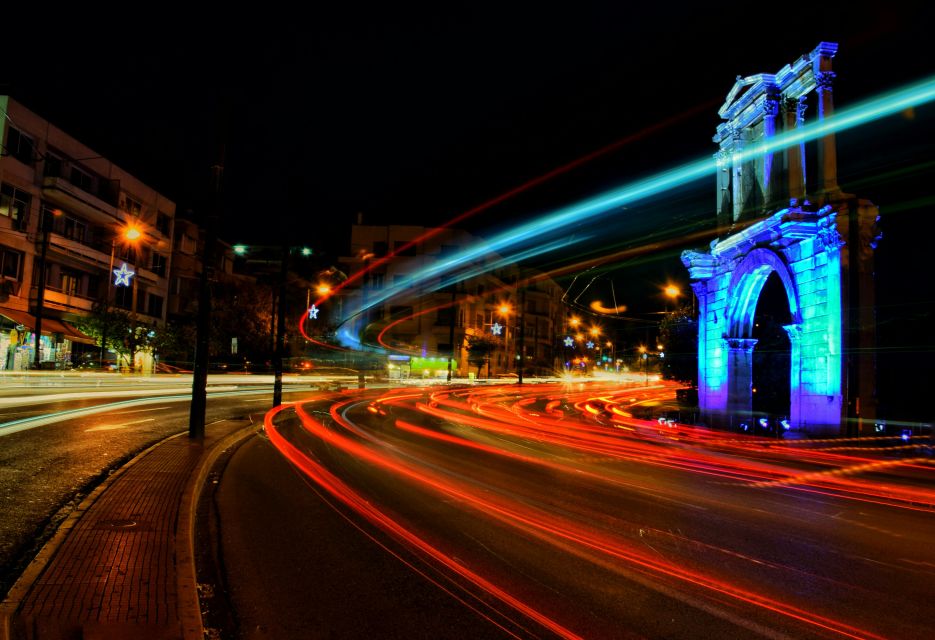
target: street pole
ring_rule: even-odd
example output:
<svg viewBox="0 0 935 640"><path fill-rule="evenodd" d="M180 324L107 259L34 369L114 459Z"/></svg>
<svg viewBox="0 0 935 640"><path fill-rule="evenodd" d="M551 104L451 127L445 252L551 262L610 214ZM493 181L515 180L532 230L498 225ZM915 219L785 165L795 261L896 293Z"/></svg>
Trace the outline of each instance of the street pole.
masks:
<svg viewBox="0 0 935 640"><path fill-rule="evenodd" d="M39 280L37 284L36 315L34 342L34 369L40 369L41 365L41 337L42 315L46 285L46 274L47 254L50 240L49 235L50 231L48 227L51 221L48 216L47 212L43 209L40 214L39 223L39 228L42 235L42 241L39 267L38 272Z"/></svg>
<svg viewBox="0 0 935 640"><path fill-rule="evenodd" d="M451 283L451 309L449 321L449 338L450 352L447 365L447 382L450 383L452 379L452 362L455 351L454 339L455 321L455 315L457 311L455 304L456 300L456 283Z"/></svg>
<svg viewBox="0 0 935 640"><path fill-rule="evenodd" d="M207 220L205 238L202 254L202 268L199 280L198 311L196 323L196 340L193 370L192 400L190 410L189 439L203 440L205 432L206 396L211 305L211 299L209 283L214 269L214 255L216 240L216 228L220 212L221 181L223 172L223 148L222 146L219 162L212 167L212 178L214 199Z"/></svg>
<svg viewBox="0 0 935 640"><path fill-rule="evenodd" d="M274 355L274 384L273 407L281 406L282 402L282 386L285 319L285 297L290 249L288 245L284 245L282 254L279 284L277 318L276 339Z"/></svg>
<svg viewBox="0 0 935 640"><path fill-rule="evenodd" d="M518 351L520 357L518 365L518 380L517 384L523 385L523 371L525 364L525 323L526 291L524 287L520 293L520 314L519 319L520 323L519 330L519 347Z"/></svg>

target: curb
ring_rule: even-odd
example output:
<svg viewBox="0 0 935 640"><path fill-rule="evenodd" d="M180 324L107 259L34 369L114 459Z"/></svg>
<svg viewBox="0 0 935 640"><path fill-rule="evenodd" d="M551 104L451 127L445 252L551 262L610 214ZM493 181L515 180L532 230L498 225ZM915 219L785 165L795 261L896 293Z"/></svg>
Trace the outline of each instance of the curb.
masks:
<svg viewBox="0 0 935 640"><path fill-rule="evenodd" d="M196 468L189 477L183 491L176 531L177 582L179 597L179 620L186 640L203 640L204 634L195 578L194 551L194 514L204 481L213 463L223 451L254 432L256 426L251 416L250 424L238 429L219 440L203 453ZM157 448L176 438L186 436L188 432L180 432L159 441L142 451L114 472L88 494L60 525L49 541L45 543L11 588L0 606L0 640L12 640L12 620L36 582L82 516L92 507L99 497L136 464Z"/></svg>
<svg viewBox="0 0 935 640"><path fill-rule="evenodd" d="M250 424L234 431L217 442L202 456L194 473L190 476L182 495L176 532L177 588L179 599L179 618L184 640L203 640L205 634L198 590L196 567L196 556L194 548L198 504L207 478L217 459L228 449L256 433L257 426L249 416Z"/></svg>

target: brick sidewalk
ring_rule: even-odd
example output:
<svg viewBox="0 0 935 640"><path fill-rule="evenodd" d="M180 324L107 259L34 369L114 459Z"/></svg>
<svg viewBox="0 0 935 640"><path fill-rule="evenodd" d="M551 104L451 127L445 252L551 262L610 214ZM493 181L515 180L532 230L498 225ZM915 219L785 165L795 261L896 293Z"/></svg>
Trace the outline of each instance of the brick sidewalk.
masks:
<svg viewBox="0 0 935 640"><path fill-rule="evenodd" d="M137 457L95 491L75 510L18 581L3 604L3 626L0 637L45 640L124 638L155 640L203 637L192 553L192 530L194 507L212 461L225 449L252 430L248 421L225 421L209 425L203 446L189 440L185 434L165 440Z"/></svg>

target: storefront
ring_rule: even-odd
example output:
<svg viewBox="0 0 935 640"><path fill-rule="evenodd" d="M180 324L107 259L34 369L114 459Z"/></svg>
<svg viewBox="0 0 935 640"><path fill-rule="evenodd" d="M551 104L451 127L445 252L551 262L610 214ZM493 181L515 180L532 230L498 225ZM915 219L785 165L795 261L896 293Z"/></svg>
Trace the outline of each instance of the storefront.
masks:
<svg viewBox="0 0 935 640"><path fill-rule="evenodd" d="M33 368L35 343L34 331L36 320L34 316L22 310L0 307L0 370L11 371L23 371ZM42 318L40 342L40 369L68 369L73 366L75 352L95 343L93 339L83 334L68 323L54 318Z"/></svg>

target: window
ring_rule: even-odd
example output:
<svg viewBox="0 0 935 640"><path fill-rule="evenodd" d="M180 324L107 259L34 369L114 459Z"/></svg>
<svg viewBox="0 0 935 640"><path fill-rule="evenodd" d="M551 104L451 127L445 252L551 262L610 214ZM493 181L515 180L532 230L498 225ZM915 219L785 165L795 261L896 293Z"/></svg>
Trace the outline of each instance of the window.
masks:
<svg viewBox="0 0 935 640"><path fill-rule="evenodd" d="M171 217L163 212L157 212L156 223L156 227L159 232L168 237L170 234Z"/></svg>
<svg viewBox="0 0 935 640"><path fill-rule="evenodd" d="M404 256L417 256L417 245L413 244L401 251L399 251L409 243L409 241L395 241L394 246L394 251L398 252L397 255Z"/></svg>
<svg viewBox="0 0 935 640"><path fill-rule="evenodd" d="M374 289L379 289L383 288L384 284L384 274L376 273L369 274L370 282L370 287Z"/></svg>
<svg viewBox="0 0 935 640"><path fill-rule="evenodd" d="M10 218L15 222L14 226L19 229L24 229L26 225L31 201L31 197L29 193L8 184L3 184L0 188L0 215L6 216Z"/></svg>
<svg viewBox="0 0 935 640"><path fill-rule="evenodd" d="M89 193L93 193L94 189L94 181L92 176L88 173L75 166L72 166L69 179L72 184Z"/></svg>
<svg viewBox="0 0 935 640"><path fill-rule="evenodd" d="M149 293L148 300L147 314L156 317L162 317L163 297Z"/></svg>
<svg viewBox="0 0 935 640"><path fill-rule="evenodd" d="M140 202L126 194L124 194L124 210L130 214L136 217L140 217L142 213L142 206Z"/></svg>
<svg viewBox="0 0 935 640"><path fill-rule="evenodd" d="M78 295L81 279L81 273L64 269L61 269L60 273L61 279L61 292L67 295Z"/></svg>
<svg viewBox="0 0 935 640"><path fill-rule="evenodd" d="M62 158L51 153L46 153L43 173L45 177L60 177L62 173L63 163Z"/></svg>
<svg viewBox="0 0 935 640"><path fill-rule="evenodd" d="M373 244L373 252L375 256L380 257L385 256L388 251L388 246L387 242L383 241L375 241Z"/></svg>
<svg viewBox="0 0 935 640"><path fill-rule="evenodd" d="M22 261L22 254L16 251L4 247L0 247L0 274L4 277L19 280Z"/></svg>
<svg viewBox="0 0 935 640"><path fill-rule="evenodd" d="M180 238L179 247L179 251L184 254L193 255L196 250L196 241L190 236L186 234L182 234Z"/></svg>
<svg viewBox="0 0 935 640"><path fill-rule="evenodd" d="M66 215L63 220L62 233L65 237L81 243L85 243L87 238L87 225L85 221L70 215Z"/></svg>
<svg viewBox="0 0 935 640"><path fill-rule="evenodd" d="M167 262L166 257L160 254L153 252L152 255L152 262L151 271L159 276L165 277L166 273L166 264Z"/></svg>
<svg viewBox="0 0 935 640"><path fill-rule="evenodd" d="M88 298L95 298L101 295L101 283L102 281L100 276L95 274L89 274L86 292Z"/></svg>
<svg viewBox="0 0 935 640"><path fill-rule="evenodd" d="M132 303L132 287L122 286L114 286L114 305L123 309L130 310Z"/></svg>
<svg viewBox="0 0 935 640"><path fill-rule="evenodd" d="M399 274L393 276L393 282L394 286L398 286L404 284L410 277L406 275L397 275Z"/></svg>
<svg viewBox="0 0 935 640"><path fill-rule="evenodd" d="M437 309L435 325L448 326L454 319L454 309L451 307Z"/></svg>
<svg viewBox="0 0 935 640"><path fill-rule="evenodd" d="M34 161L34 140L29 136L12 127L8 127L7 143L5 153L28 165L32 165Z"/></svg>

